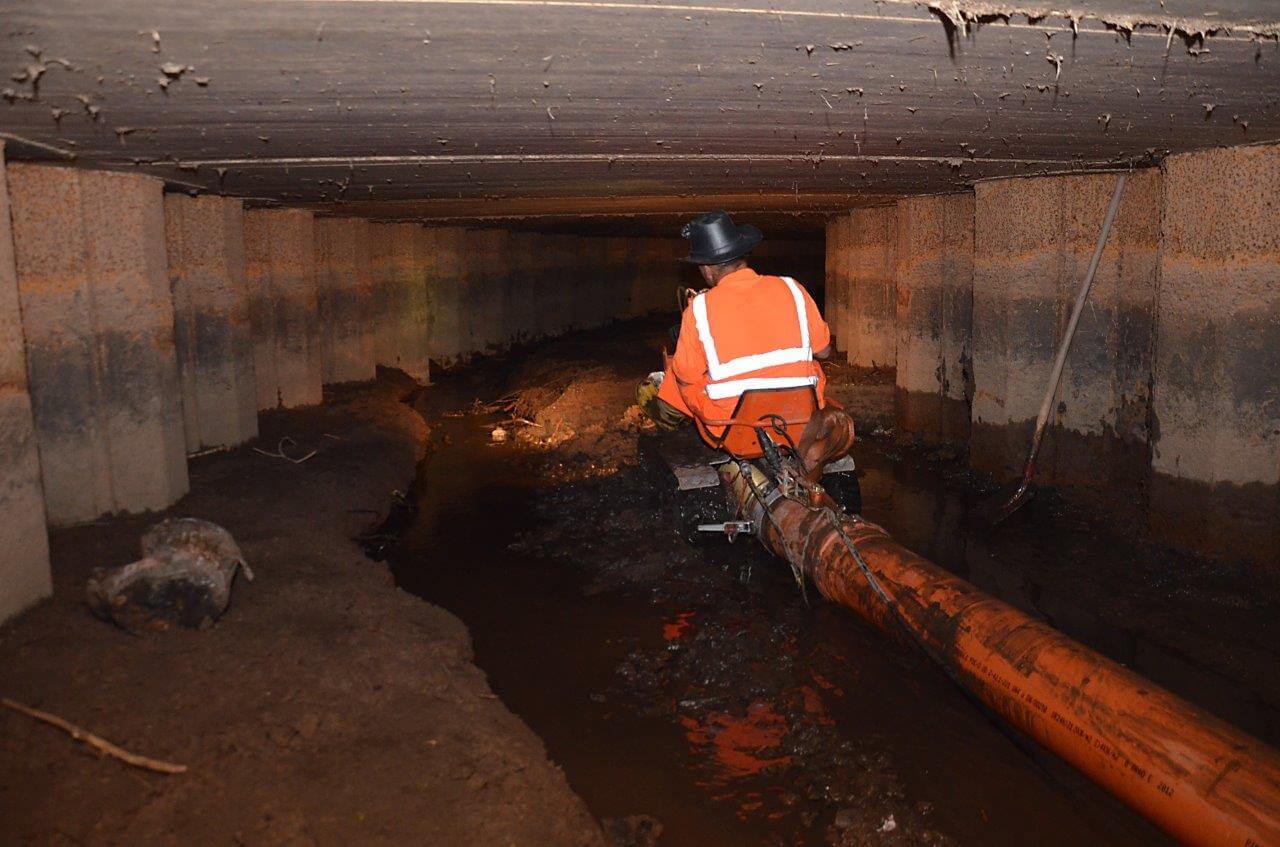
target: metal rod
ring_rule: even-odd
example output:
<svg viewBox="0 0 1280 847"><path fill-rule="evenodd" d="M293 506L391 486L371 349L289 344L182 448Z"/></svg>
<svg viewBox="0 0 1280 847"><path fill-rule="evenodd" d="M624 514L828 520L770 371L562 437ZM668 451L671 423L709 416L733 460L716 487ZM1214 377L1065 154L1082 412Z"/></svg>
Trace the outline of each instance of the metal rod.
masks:
<svg viewBox="0 0 1280 847"><path fill-rule="evenodd" d="M1107 211L1085 276L1077 295L1066 330L1058 351L1039 412L1024 470L1024 485L1028 482L1034 470L1035 460L1060 382L1066 359L1075 336L1078 323L1089 293L1116 214L1123 195L1127 175L1122 173L1117 176L1114 192Z"/></svg>

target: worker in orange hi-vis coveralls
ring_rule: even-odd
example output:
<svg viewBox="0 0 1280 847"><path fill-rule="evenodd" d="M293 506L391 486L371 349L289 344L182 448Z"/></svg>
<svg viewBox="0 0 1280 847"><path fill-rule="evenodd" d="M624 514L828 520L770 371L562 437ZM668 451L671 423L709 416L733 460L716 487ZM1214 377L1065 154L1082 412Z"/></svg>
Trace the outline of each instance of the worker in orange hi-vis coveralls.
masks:
<svg viewBox="0 0 1280 847"><path fill-rule="evenodd" d="M671 426L686 416L707 422L731 419L743 391L813 386L821 408L825 403L825 378L819 361L830 353L830 331L813 300L801 285L789 277L762 276L749 267L744 257L763 239L760 230L750 225L737 226L725 212L716 211L701 216L685 226L682 235L691 241L690 255L683 260L697 265L709 289L691 298L683 314L676 350L661 377L640 389L640 404L647 414L661 425ZM657 382L656 397L651 386Z"/></svg>

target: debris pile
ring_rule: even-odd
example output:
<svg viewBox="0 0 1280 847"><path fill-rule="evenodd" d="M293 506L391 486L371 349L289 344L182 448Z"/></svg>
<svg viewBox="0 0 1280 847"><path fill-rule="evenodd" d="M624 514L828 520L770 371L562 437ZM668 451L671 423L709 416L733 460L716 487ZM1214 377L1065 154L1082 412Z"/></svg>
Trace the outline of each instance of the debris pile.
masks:
<svg viewBox="0 0 1280 847"><path fill-rule="evenodd" d="M254 577L234 539L228 531L214 523L196 518L170 518L152 526L143 536L141 542L142 559L113 570L96 568L87 585L87 597L90 607L97 616L135 634L167 630L172 624L201 629L211 626L228 608L235 575L240 568L251 582Z"/></svg>

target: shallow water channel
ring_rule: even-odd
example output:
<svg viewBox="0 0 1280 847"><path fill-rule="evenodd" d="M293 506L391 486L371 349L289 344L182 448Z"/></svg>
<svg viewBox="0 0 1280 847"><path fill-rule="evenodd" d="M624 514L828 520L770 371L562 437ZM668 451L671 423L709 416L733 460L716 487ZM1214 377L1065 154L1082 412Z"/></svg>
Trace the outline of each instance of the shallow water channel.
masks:
<svg viewBox="0 0 1280 847"><path fill-rule="evenodd" d="M590 590L592 571L513 545L547 516L531 505L548 485L526 447L490 444L484 413L442 416L447 408L465 409L472 397L459 385L438 391L430 402L435 449L426 466L417 515L391 557L400 586L456 613L471 630L478 662L498 696L536 732L595 815L602 819L642 813L661 820L666 845L830 843L836 808L857 803L848 796L824 804L822 782L859 767L869 814L888 843L920 843L907 828L921 826L958 844L1165 844L1161 834L1066 766L1020 744L992 722L925 658L812 594L806 608L784 564L743 545L686 549L691 561L672 581ZM965 506L936 473L871 442L857 448L866 516L889 529L908 546L1020 605L1046 601L1046 591L987 553L967 549L960 519ZM645 709L627 694L624 668L660 666L670 653L723 646L727 632L734 650L750 652L755 638L762 644L757 679L748 662L735 664L747 693L735 708L697 705L707 686L644 688L669 709ZM1070 615L1070 598L1051 596L1051 607L1079 631L1069 633L1103 650L1121 636L1088 630L1098 621L1083 609ZM813 736L779 752L774 743L797 728L790 714L804 716ZM825 758L835 739L851 743L843 758ZM703 653L709 676L721 671L714 654ZM609 551L609 529L602 525L597 544ZM644 556L645 550L612 550L613 556ZM699 567L721 581L698 582ZM665 542L671 526L651 527ZM697 640L700 629L720 637Z"/></svg>

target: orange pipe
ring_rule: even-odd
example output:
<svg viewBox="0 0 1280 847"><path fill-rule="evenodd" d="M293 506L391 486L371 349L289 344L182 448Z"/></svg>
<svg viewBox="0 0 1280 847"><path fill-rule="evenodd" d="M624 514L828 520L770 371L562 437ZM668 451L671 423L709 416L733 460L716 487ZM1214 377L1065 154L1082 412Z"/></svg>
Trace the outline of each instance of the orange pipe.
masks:
<svg viewBox="0 0 1280 847"><path fill-rule="evenodd" d="M784 558L788 544L800 561L796 563L824 597L850 608L888 632L902 627L965 688L1019 730L1051 750L1174 837L1188 844L1249 846L1280 844L1280 753L979 589L897 544L883 528L832 509L882 591L892 600L892 609L874 590L828 515L788 499L767 497L771 523L733 462L720 470L731 499L755 522L763 545Z"/></svg>

